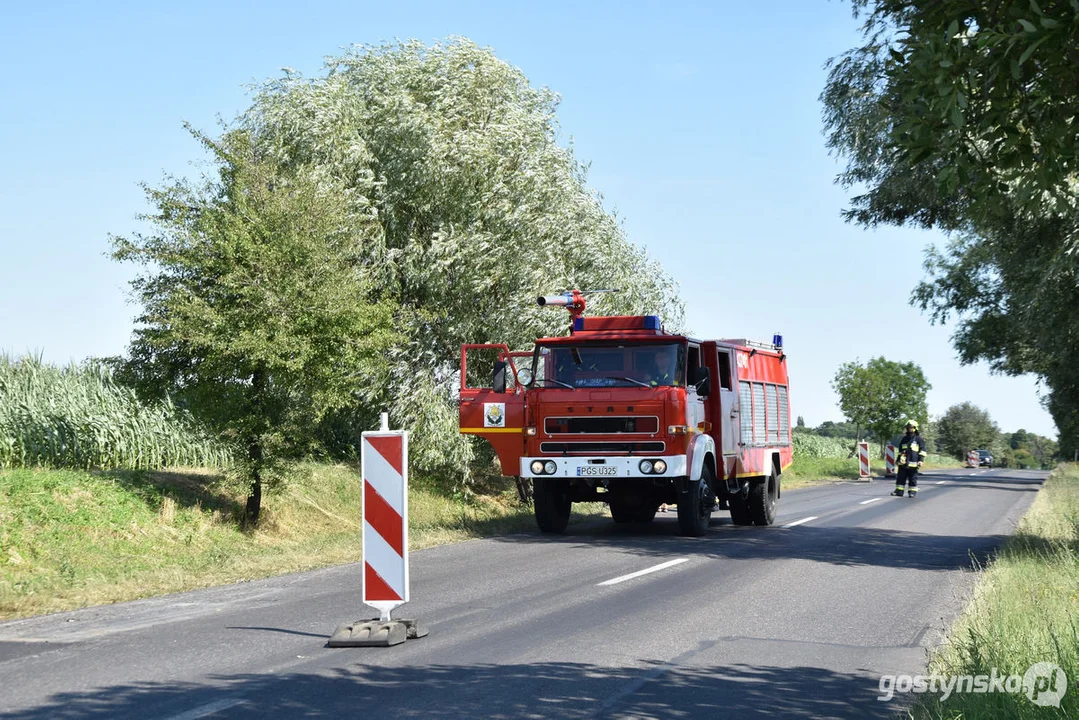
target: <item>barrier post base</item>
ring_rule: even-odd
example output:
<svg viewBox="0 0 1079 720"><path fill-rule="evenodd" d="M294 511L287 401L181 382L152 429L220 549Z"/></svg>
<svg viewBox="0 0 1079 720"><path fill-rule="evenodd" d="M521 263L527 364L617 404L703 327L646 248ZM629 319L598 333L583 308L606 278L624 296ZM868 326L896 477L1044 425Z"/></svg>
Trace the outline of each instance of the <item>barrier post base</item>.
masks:
<svg viewBox="0 0 1079 720"><path fill-rule="evenodd" d="M364 621L357 621L340 625L327 643L327 647L385 647L404 643L406 639L422 638L428 634L428 629L417 620L409 619L383 621L379 619Z"/></svg>

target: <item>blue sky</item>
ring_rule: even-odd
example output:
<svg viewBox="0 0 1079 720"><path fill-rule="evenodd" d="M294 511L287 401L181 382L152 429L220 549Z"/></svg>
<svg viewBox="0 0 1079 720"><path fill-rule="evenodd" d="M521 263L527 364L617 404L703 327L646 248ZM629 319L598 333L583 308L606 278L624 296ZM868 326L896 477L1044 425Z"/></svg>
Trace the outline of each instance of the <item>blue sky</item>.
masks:
<svg viewBox="0 0 1079 720"><path fill-rule="evenodd" d="M848 3L822 0L765 3L624 2L516 4L497 2L344 2L26 3L8 8L0 32L0 66L5 69L0 119L3 156L0 175L0 348L10 353L41 352L52 363L123 353L130 336L135 308L126 302L126 285L134 270L107 259L108 234L126 234L140 227L135 215L148 209L138 183L158 184L165 173L188 174L200 152L181 123L212 131L219 116L229 120L249 103L245 85L277 75L283 66L317 75L324 58L351 44L415 38L429 43L453 35L467 36L562 96L559 114L563 142L573 142L578 159L591 164L590 184L621 217L630 240L645 246L680 282L691 328L698 337L784 337L790 359L792 410L810 425L842 418L829 383L840 363L879 356L921 364L931 384L929 411L938 416L954 403L970 401L988 410L1002 428L1056 436L1052 420L1039 403L1035 379L992 376L984 366L962 367L955 359L948 327L934 327L907 300L920 278L923 247L945 239L940 234L892 227L869 231L845 224L840 216L849 194L832 182L840 166L825 150L818 102L828 58L859 43Z"/></svg>

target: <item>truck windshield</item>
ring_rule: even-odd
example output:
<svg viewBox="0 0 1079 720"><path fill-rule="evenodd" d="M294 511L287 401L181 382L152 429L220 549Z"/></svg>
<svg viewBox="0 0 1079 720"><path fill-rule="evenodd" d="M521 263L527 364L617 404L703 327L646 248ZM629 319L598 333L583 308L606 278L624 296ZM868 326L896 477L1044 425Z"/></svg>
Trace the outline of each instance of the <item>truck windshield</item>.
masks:
<svg viewBox="0 0 1079 720"><path fill-rule="evenodd" d="M587 387L640 387L685 386L685 347L679 343L644 343L638 344L588 343L569 345L538 345L535 350L533 369L536 387L569 389Z"/></svg>

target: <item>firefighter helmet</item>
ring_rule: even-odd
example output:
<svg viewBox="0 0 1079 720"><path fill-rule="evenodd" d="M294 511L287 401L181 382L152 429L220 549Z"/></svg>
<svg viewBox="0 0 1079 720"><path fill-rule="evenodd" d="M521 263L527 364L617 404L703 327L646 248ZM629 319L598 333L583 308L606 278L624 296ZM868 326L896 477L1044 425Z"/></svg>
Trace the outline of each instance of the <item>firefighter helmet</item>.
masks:
<svg viewBox="0 0 1079 720"><path fill-rule="evenodd" d="M920 428L917 421L913 419L909 419L906 423L906 427L912 427L916 431Z"/></svg>

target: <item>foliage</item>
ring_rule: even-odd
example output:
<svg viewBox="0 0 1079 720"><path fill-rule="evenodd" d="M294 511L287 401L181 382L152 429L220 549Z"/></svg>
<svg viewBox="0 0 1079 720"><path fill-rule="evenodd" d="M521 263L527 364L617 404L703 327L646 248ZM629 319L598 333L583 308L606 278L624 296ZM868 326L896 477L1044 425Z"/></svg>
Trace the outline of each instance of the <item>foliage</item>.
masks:
<svg viewBox="0 0 1079 720"><path fill-rule="evenodd" d="M394 340L392 307L369 288L366 252L378 230L371 213L331 168L293 163L286 168L256 148L245 131L228 131L218 142L193 132L212 154L216 174L196 183L171 179L162 188L145 190L156 212L146 217L154 226L153 234L113 239L115 259L141 264L143 271L131 284L143 308L126 369L145 388L169 388L225 437L243 447L242 457L251 486L247 512L250 523L258 522L263 481L275 482L285 477L286 463L307 453L314 439L312 430L327 411L355 402L383 382L388 369L382 355Z"/></svg>
<svg viewBox="0 0 1079 720"><path fill-rule="evenodd" d="M857 362L849 362L841 365L833 380L832 386L840 397L840 407L846 417L859 428L869 428L882 446L907 419L914 419L924 424L928 415L926 396L931 387L919 365L911 362L900 363L877 356L863 365Z"/></svg>
<svg viewBox="0 0 1079 720"><path fill-rule="evenodd" d="M118 384L107 366L97 363L61 368L48 365L33 357L12 358L0 354L0 468L44 466L60 468L155 468L172 465L226 466L230 460L230 448L213 438L196 424L187 413L174 407L168 399L151 402L141 402L132 390Z"/></svg>
<svg viewBox="0 0 1079 720"><path fill-rule="evenodd" d="M837 438L844 438L852 440L864 439L865 433L854 424L847 422L824 421L812 431L816 434L824 437Z"/></svg>
<svg viewBox="0 0 1079 720"><path fill-rule="evenodd" d="M291 71L258 87L252 106L237 122L282 170L311 165L340 180L357 209L359 226L366 232L362 255L373 292L396 306L396 327L403 336L386 354L391 369L356 406L334 414L324 429L340 440L361 430L349 424L388 410L395 426L413 430L411 445L419 471L436 474L452 485L468 478L468 471L491 472L482 452L456 432L454 394L460 344L503 341L513 349L530 349L535 338L565 332L566 314L535 306L536 296L566 289L618 288L622 292L595 296L589 308L597 314L659 313L674 330L683 323L683 308L670 276L627 239L617 219L603 209L601 198L587 187L585 169L568 148L558 145L557 94L532 87L522 72L465 39L455 39L428 47L418 42L358 47L328 61L324 75L308 80Z"/></svg>
<svg viewBox="0 0 1079 720"><path fill-rule="evenodd" d="M988 412L967 401L950 407L938 420L940 441L945 452L958 459L963 459L970 450L981 449L996 450L999 446L1000 431Z"/></svg>
<svg viewBox="0 0 1079 720"><path fill-rule="evenodd" d="M792 436L793 451L796 458L847 458L851 456L854 445L853 440L849 441L844 439L824 437L806 433L797 433Z"/></svg>
<svg viewBox="0 0 1079 720"><path fill-rule="evenodd" d="M848 166L838 179L845 185L868 188L853 200L847 218L869 226L887 223L937 227L953 233L945 250L930 249L926 258L927 279L917 288L912 299L937 322L959 320L953 340L963 363L986 360L994 370L1011 374L1036 373L1048 387L1047 405L1068 447L1079 439L1079 373L1071 359L1079 349L1079 269L1078 136L1073 125L1079 90L1074 69L1079 63L1079 5L1070 1L972 3L965 0L854 0L855 13L865 13L864 44L835 59L822 97L829 147L848 158Z"/></svg>
<svg viewBox="0 0 1079 720"><path fill-rule="evenodd" d="M1000 461L1010 467L1046 467L1058 453L1057 443L1051 439L1021 429L1013 433L1004 433L1001 437L1003 448L999 455Z"/></svg>
<svg viewBox="0 0 1079 720"><path fill-rule="evenodd" d="M852 0L856 14L864 14L863 45L831 60L828 83L822 95L829 147L848 156L849 165L840 178L845 185L867 184L868 192L854 199L850 217L862 223L911 222L954 229L981 213L994 210L980 205L987 198L1008 199L1010 208L1031 216L1070 214L1075 210L1075 184L1079 147L1071 113L1079 98L1074 68L1079 65L1079 8L1069 0L974 2L967 0Z"/></svg>

